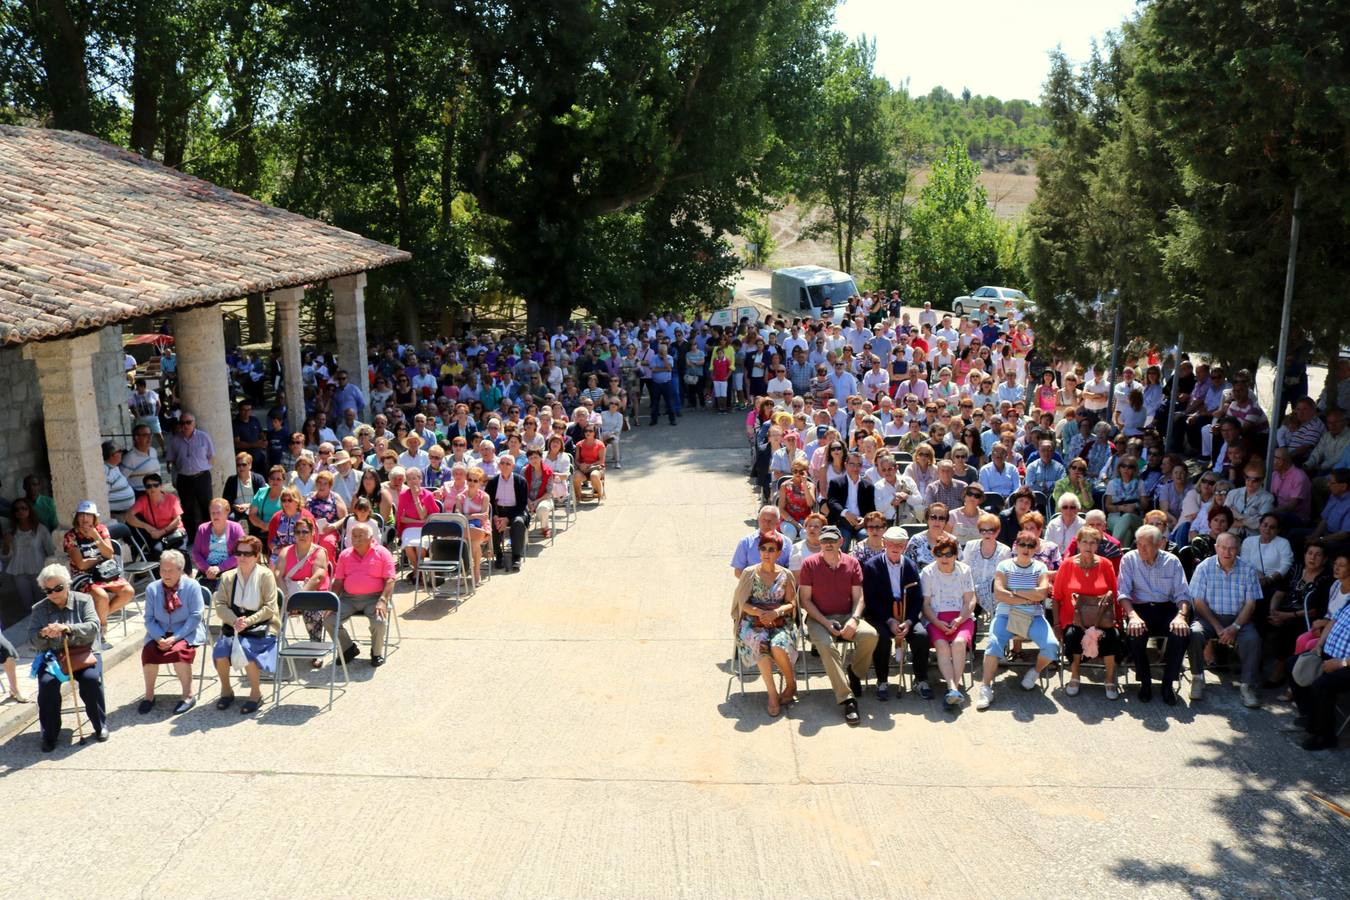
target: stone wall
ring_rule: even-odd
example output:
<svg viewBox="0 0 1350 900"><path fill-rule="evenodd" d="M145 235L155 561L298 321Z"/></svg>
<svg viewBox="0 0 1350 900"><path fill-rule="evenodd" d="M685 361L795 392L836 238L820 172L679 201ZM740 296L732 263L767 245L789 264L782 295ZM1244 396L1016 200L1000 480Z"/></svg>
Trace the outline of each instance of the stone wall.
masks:
<svg viewBox="0 0 1350 900"><path fill-rule="evenodd" d="M29 472L39 471L45 479L49 476L42 410L42 400L34 363L24 358L21 347L0 349L0 457L0 494L10 499L21 492L22 477ZM100 331L99 338L100 349L93 359L93 374L98 407L99 429L105 435L129 435L130 420L125 410L126 396L121 326L111 326ZM100 448L94 447L91 452L98 453Z"/></svg>

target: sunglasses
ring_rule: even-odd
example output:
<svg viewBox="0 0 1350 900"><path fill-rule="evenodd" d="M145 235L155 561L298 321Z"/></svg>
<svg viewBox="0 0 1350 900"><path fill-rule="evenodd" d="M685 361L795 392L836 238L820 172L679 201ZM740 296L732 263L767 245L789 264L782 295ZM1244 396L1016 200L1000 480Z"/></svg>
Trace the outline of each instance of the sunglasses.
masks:
<svg viewBox="0 0 1350 900"><path fill-rule="evenodd" d="M957 555L955 552L949 551L945 551L934 554L938 558L951 558Z"/></svg>
<svg viewBox="0 0 1350 900"><path fill-rule="evenodd" d="M143 485L147 491L151 490L155 490L161 488L161 484L156 482L143 481Z"/></svg>
<svg viewBox="0 0 1350 900"><path fill-rule="evenodd" d="M1039 544L1028 542L1020 542L1020 541L1015 544L1019 548L1036 550Z"/></svg>
<svg viewBox="0 0 1350 900"><path fill-rule="evenodd" d="M45 594L50 595L60 594L66 590L66 585L60 585L55 587L44 587L43 590Z"/></svg>
<svg viewBox="0 0 1350 900"><path fill-rule="evenodd" d="M995 528L978 528L980 534L997 534L999 529Z"/></svg>
<svg viewBox="0 0 1350 900"><path fill-rule="evenodd" d="M949 516L945 515L930 515L927 517L928 521L948 521Z"/></svg>
<svg viewBox="0 0 1350 900"><path fill-rule="evenodd" d="M253 557L257 556L257 552L250 550L236 550L236 557Z"/></svg>

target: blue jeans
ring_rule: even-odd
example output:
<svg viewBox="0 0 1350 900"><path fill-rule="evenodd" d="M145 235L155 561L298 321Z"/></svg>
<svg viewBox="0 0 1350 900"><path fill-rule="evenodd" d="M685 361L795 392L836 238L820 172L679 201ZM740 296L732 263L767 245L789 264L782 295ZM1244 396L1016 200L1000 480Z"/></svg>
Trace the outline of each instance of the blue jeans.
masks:
<svg viewBox="0 0 1350 900"><path fill-rule="evenodd" d="M996 610L989 629L989 637L985 651L985 655L1003 659L1006 655L1006 648L1014 636L1008 631L1008 618L1010 606L1001 602L996 605ZM1040 657L1052 661L1059 657L1059 643L1043 611L1033 619L1029 631L1029 639L1037 645Z"/></svg>

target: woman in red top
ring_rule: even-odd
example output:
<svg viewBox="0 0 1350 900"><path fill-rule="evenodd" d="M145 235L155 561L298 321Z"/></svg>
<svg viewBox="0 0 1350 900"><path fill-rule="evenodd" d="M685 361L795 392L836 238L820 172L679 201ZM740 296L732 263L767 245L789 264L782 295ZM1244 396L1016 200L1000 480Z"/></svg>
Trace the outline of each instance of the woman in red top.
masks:
<svg viewBox="0 0 1350 900"><path fill-rule="evenodd" d="M605 466L606 446L603 442L597 439L597 427L589 424L584 427L582 440L576 444L577 471L574 477L574 488L578 498L583 483L588 480L598 501L604 500L603 483L603 475Z"/></svg>
<svg viewBox="0 0 1350 900"><path fill-rule="evenodd" d="M551 534L551 520L554 504L552 493L553 471L551 467L544 463L542 451L536 447L527 450L528 463L523 473L527 489L527 509L531 517L531 522L537 522L541 527L541 533L544 538L549 538Z"/></svg>
<svg viewBox="0 0 1350 900"><path fill-rule="evenodd" d="M1098 653L1105 665L1107 699L1115 700L1120 695L1115 672L1117 657L1122 651L1119 629L1120 614L1116 596L1117 584L1115 569L1107 559L1096 554L1102 535L1097 528L1089 525L1083 527L1076 536L1077 552L1063 561L1054 579L1053 594L1056 611L1056 622L1062 631L1064 651L1071 659L1071 671L1066 693L1071 696L1077 695L1081 686L1079 670L1082 659L1085 631L1077 615L1079 598L1109 595L1114 613L1111 627L1099 626Z"/></svg>
<svg viewBox="0 0 1350 900"><path fill-rule="evenodd" d="M329 589L332 562L322 546L313 541L316 528L313 518L305 511L306 518L297 517L291 534L292 542L282 548L274 571L277 583L286 598L299 591L325 591ZM306 629L312 641L323 640L323 614L307 612L303 614ZM322 660L315 660L314 668L319 668Z"/></svg>
<svg viewBox="0 0 1350 900"><path fill-rule="evenodd" d="M791 466L791 480L785 483L779 493L779 505L784 533L795 539L804 535L804 524L806 517L815 511L816 497L812 483L807 479L809 464L803 459L795 459Z"/></svg>

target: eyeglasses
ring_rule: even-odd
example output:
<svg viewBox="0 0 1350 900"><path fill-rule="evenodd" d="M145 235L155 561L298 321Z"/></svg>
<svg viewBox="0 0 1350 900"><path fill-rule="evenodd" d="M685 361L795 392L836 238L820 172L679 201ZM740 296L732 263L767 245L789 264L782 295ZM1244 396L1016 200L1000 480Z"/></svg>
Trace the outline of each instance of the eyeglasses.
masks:
<svg viewBox="0 0 1350 900"><path fill-rule="evenodd" d="M1016 542L1016 547L1023 549L1030 549L1034 550L1038 547L1037 543L1021 541Z"/></svg>
<svg viewBox="0 0 1350 900"><path fill-rule="evenodd" d="M1213 479L1201 479L1200 484L1205 485L1214 486L1218 482Z"/></svg>
<svg viewBox="0 0 1350 900"><path fill-rule="evenodd" d="M865 526L867 531L875 531L884 530L885 526L877 524L879 525L869 525Z"/></svg>
<svg viewBox="0 0 1350 900"><path fill-rule="evenodd" d="M957 555L954 551L943 551L935 554L936 558L951 558Z"/></svg>
<svg viewBox="0 0 1350 900"><path fill-rule="evenodd" d="M67 589L65 585L59 585L54 587L44 587L43 590L45 594L50 595L58 594L63 592Z"/></svg>
<svg viewBox="0 0 1350 900"><path fill-rule="evenodd" d="M946 515L940 515L934 514L927 517L928 521L948 521L949 517Z"/></svg>
<svg viewBox="0 0 1350 900"><path fill-rule="evenodd" d="M1255 482L1258 483L1262 481L1262 478L1259 476L1246 476L1245 481L1249 483Z"/></svg>
<svg viewBox="0 0 1350 900"><path fill-rule="evenodd" d="M180 424L187 425L191 425L195 424L195 419L183 419Z"/></svg>

